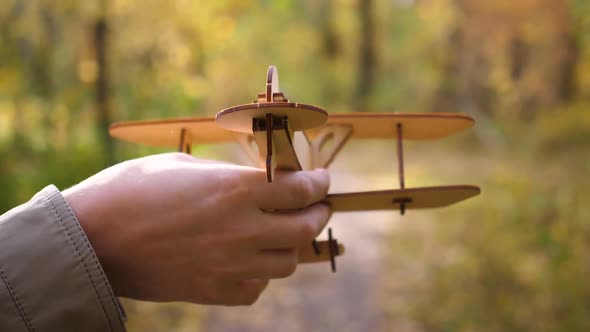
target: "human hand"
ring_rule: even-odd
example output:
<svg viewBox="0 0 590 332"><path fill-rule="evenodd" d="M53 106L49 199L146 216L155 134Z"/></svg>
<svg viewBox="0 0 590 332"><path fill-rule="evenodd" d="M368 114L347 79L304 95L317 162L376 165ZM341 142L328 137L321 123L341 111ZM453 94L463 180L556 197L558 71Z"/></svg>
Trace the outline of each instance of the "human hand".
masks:
<svg viewBox="0 0 590 332"><path fill-rule="evenodd" d="M267 183L264 171L259 169L197 159L185 154L177 153L158 155L127 161L109 168L62 193L72 207L91 243L117 296L154 301L185 301L204 304L242 305L254 303L270 279L286 277L294 273L298 261L297 248L309 245L325 226L331 214L329 207L323 204L313 204L325 198L329 185L329 176L326 170L291 172L277 172L273 183ZM264 212L273 210L283 213Z"/></svg>

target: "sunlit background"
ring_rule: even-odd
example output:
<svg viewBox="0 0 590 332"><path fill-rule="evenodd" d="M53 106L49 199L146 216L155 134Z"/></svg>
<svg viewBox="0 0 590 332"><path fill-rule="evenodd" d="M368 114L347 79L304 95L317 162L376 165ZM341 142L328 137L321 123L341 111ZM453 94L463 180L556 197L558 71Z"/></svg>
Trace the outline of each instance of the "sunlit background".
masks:
<svg viewBox="0 0 590 332"><path fill-rule="evenodd" d="M118 161L162 151L109 139L107 125L115 121L213 115L223 108L252 101L263 89L266 69L271 63L279 67L282 89L291 100L322 106L331 112L462 112L477 119L474 130L440 141L407 143L408 185L480 184L483 195L447 209L432 211L410 211L403 218L392 212L336 215L330 225L348 250L339 263L339 273L332 274L327 265L301 266L291 279L273 282L257 304L248 308L213 308L184 304L157 304L126 301L129 331L139 331L504 331L590 331L590 0L217 0L213 1L179 0L2 0L0 16L0 212L24 202L48 183L63 189ZM332 192L396 188L394 140L374 142L356 142L345 148L334 164ZM193 148L197 155L239 161L236 153L210 146Z"/></svg>

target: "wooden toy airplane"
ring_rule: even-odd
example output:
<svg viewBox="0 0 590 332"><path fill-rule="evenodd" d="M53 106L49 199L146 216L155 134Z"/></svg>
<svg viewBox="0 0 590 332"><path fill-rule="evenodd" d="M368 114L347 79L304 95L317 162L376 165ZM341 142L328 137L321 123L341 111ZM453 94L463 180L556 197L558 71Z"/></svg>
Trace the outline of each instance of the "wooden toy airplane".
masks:
<svg viewBox="0 0 590 332"><path fill-rule="evenodd" d="M399 210L402 216L406 210L444 207L478 195L481 190L476 186L464 185L406 188L404 176L403 139L416 140L438 139L468 129L474 125L474 119L465 115L444 113L354 113L330 115L321 107L292 102L279 89L278 71L275 66L270 66L267 73L265 91L259 94L253 103L235 106L221 111L214 117L182 118L163 120L123 122L110 125L110 135L127 141L155 146L177 147L180 152L191 153L191 144L209 144L236 141L256 165L266 169L267 182L272 182L275 169L300 170L329 166L341 149L351 138L366 139L396 139L397 145L399 188L392 190L329 194L325 199L334 212L378 210ZM343 254L345 248L332 237L332 230L328 229L329 241L314 241L311 246L299 249L300 263L330 261L335 272L335 257ZM303 152L296 153L294 132L304 133Z"/></svg>

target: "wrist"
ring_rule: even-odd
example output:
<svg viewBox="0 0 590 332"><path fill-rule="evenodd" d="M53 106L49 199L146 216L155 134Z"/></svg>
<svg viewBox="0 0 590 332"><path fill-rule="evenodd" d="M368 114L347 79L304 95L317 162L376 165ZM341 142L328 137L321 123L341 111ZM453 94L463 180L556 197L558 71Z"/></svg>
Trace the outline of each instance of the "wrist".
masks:
<svg viewBox="0 0 590 332"><path fill-rule="evenodd" d="M62 195L72 210L88 240L98 259L116 296L121 296L122 292L118 278L115 272L111 251L111 246L107 242L112 237L107 234L103 234L108 227L100 221L101 217L101 209L96 209L96 205L99 205L100 200L92 199L88 193L82 192L76 185L62 192Z"/></svg>

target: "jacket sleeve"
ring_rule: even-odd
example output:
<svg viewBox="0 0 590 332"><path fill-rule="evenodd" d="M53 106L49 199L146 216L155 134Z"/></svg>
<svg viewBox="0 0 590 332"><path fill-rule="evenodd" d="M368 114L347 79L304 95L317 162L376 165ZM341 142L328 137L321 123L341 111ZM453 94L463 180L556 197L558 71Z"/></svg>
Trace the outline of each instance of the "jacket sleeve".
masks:
<svg viewBox="0 0 590 332"><path fill-rule="evenodd" d="M56 332L85 331L101 331L116 332L125 331L123 311L111 288L99 262L89 242L73 212L61 194L55 186L48 186L36 195L28 202L11 210L0 217L0 331Z"/></svg>

